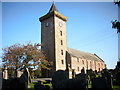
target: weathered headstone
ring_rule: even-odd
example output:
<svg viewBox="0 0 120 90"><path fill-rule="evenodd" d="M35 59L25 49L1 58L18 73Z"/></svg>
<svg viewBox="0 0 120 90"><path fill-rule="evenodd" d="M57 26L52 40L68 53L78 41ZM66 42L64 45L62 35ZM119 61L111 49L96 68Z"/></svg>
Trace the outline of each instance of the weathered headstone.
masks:
<svg viewBox="0 0 120 90"><path fill-rule="evenodd" d="M26 90L25 86L23 85L25 84L20 82L20 78L13 78L12 80L11 78L9 85L9 89L7 90Z"/></svg>
<svg viewBox="0 0 120 90"><path fill-rule="evenodd" d="M8 79L8 71L6 67L3 72L3 79Z"/></svg>
<svg viewBox="0 0 120 90"><path fill-rule="evenodd" d="M85 74L84 70L81 70L81 73L76 75L75 79L77 79L83 83L79 83L82 85L80 86L84 88L84 89L88 87L88 78L87 74Z"/></svg>
<svg viewBox="0 0 120 90"><path fill-rule="evenodd" d="M18 70L17 73L17 78L21 78L19 77L24 73Z"/></svg>
<svg viewBox="0 0 120 90"><path fill-rule="evenodd" d="M111 73L110 73L105 69L102 74L102 78L103 77L106 79L107 83L107 88L112 88L112 84L113 86L112 81Z"/></svg>
<svg viewBox="0 0 120 90"><path fill-rule="evenodd" d="M28 68L25 68L23 73L20 77L20 78L21 83L24 83L26 89L27 87L28 89L28 82L32 83L31 82L31 79Z"/></svg>
<svg viewBox="0 0 120 90"><path fill-rule="evenodd" d="M105 88L103 89L107 88L107 83L104 77L96 77L98 78L93 78L92 81L92 88L100 89L101 88Z"/></svg>
<svg viewBox="0 0 120 90"><path fill-rule="evenodd" d="M71 68L69 66L65 71L68 78L71 79L74 77L73 74L73 72Z"/></svg>
<svg viewBox="0 0 120 90"><path fill-rule="evenodd" d="M78 74L77 73L76 78L80 79L83 78L81 79L86 79L87 78L87 74L86 76L84 69L82 69L80 74Z"/></svg>
<svg viewBox="0 0 120 90"><path fill-rule="evenodd" d="M62 70L60 70L56 71L54 74L53 72L52 80L52 84L53 88L59 88L60 83L65 80L68 79L66 72Z"/></svg>
<svg viewBox="0 0 120 90"><path fill-rule="evenodd" d="M39 82L34 85L34 90L43 90L44 89L44 85L42 85L41 81L37 81Z"/></svg>

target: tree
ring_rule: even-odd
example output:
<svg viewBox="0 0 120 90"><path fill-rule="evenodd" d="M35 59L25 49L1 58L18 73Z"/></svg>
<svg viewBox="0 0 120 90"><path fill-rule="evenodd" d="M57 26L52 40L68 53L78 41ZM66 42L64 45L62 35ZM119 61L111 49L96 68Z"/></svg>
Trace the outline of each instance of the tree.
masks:
<svg viewBox="0 0 120 90"><path fill-rule="evenodd" d="M117 33L120 33L120 22L116 20L114 21L112 21L112 28L117 29Z"/></svg>
<svg viewBox="0 0 120 90"><path fill-rule="evenodd" d="M19 69L26 67L28 68L33 67L35 68L33 69L40 69L42 68L47 69L51 69L49 68L50 64L46 59L45 55L43 54L43 50L42 52L40 48L39 50L39 46L42 46L38 44L31 45L33 44L29 43L27 45L15 44L5 48L3 48L3 54L2 56L3 66L8 68L12 68L16 71Z"/></svg>

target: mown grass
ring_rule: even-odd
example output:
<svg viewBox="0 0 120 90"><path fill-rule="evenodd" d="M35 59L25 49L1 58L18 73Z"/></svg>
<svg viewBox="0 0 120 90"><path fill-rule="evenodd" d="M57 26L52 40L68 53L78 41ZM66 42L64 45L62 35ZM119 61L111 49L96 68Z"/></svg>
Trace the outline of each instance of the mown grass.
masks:
<svg viewBox="0 0 120 90"><path fill-rule="evenodd" d="M28 86L28 90L34 90L34 85L38 82L32 82L34 83L29 83ZM48 84L44 84L42 85L47 85L51 88L49 89L52 90L52 84L50 83L46 83Z"/></svg>
<svg viewBox="0 0 120 90"><path fill-rule="evenodd" d="M120 90L120 86L117 86L115 85L113 86L114 90Z"/></svg>
<svg viewBox="0 0 120 90"><path fill-rule="evenodd" d="M28 86L29 87L28 90L34 90L34 85L38 82L32 82L34 83L29 83ZM120 90L120 86L113 85L115 86L111 87L115 90ZM44 85L48 85L50 88L50 90L54 89L52 88L52 84L50 83L46 83L48 84L42 84ZM89 83L88 88L92 88L92 85L90 84Z"/></svg>

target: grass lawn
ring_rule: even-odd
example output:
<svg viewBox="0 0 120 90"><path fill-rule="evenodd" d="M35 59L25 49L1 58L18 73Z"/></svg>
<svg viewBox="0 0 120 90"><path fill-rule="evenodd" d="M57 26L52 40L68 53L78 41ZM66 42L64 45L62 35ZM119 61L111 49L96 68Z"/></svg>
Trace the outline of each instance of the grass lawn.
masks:
<svg viewBox="0 0 120 90"><path fill-rule="evenodd" d="M38 82L32 82L34 83L29 83L28 86L28 90L34 90L34 85ZM44 85L48 85L50 88L50 90L52 90L52 84L50 83L46 84L42 84Z"/></svg>
<svg viewBox="0 0 120 90"><path fill-rule="evenodd" d="M28 90L34 90L34 85L38 82L32 82L34 83L29 83L28 86ZM120 90L120 86L113 86L114 90ZM52 84L50 83L46 84L42 84L44 85L48 85L50 88L50 90L52 90ZM92 88L92 85L90 84L89 83L88 88Z"/></svg>
<svg viewBox="0 0 120 90"><path fill-rule="evenodd" d="M113 86L114 90L120 90L120 86Z"/></svg>

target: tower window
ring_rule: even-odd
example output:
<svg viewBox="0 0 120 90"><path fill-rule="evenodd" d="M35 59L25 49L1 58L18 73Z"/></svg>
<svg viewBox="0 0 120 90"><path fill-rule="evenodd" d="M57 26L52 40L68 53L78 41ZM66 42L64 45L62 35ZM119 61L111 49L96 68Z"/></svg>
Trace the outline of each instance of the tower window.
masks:
<svg viewBox="0 0 120 90"><path fill-rule="evenodd" d="M79 68L78 66L78 70L79 72Z"/></svg>
<svg viewBox="0 0 120 90"><path fill-rule="evenodd" d="M61 39L61 45L63 45L63 41Z"/></svg>
<svg viewBox="0 0 120 90"><path fill-rule="evenodd" d="M61 60L61 63L64 64L64 60Z"/></svg>
<svg viewBox="0 0 120 90"><path fill-rule="evenodd" d="M61 50L61 55L63 55L63 50Z"/></svg>
<svg viewBox="0 0 120 90"><path fill-rule="evenodd" d="M62 31L60 31L60 35L62 36Z"/></svg>

